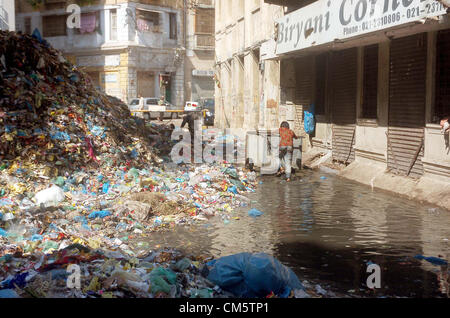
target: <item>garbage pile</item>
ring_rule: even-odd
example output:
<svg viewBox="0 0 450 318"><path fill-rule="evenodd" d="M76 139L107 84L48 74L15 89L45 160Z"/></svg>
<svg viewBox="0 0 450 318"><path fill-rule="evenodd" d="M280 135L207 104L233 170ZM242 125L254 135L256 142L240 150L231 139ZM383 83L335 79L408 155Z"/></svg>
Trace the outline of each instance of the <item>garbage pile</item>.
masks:
<svg viewBox="0 0 450 318"><path fill-rule="evenodd" d="M87 75L68 62L35 31L32 36L0 31L0 296L39 297L88 297L182 297L196 295L212 295L203 279L197 278L201 263L192 256L186 274L178 275L176 285L173 274L166 268L183 259L174 251L159 252L167 258L147 258L155 253L145 241L145 237L154 232L204 221L217 214L226 220L231 218L236 208L247 205L249 200L242 194L256 189L256 176L254 172L244 172L228 164L193 166L182 166L169 162L165 156L171 148L170 135L164 126L146 125L131 116L125 104L96 90ZM89 288L82 291L66 287L68 264L80 264L82 280L89 283Z"/></svg>
<svg viewBox="0 0 450 318"><path fill-rule="evenodd" d="M204 258L188 258L178 251L168 249L149 252L146 256L139 259L125 255L117 251L105 250L94 250L79 244L73 244L63 249L50 254L36 253L26 259L19 253L6 255L0 258L0 262L4 264L3 268L8 268L7 277L0 284L0 298L65 298L69 297L84 298L126 298L131 297L154 298L171 297L210 298L214 296L221 297L228 297L232 295L222 291L202 276Z"/></svg>
<svg viewBox="0 0 450 318"><path fill-rule="evenodd" d="M91 168L103 163L109 163L110 165L154 161L158 159L145 141L151 131L142 131L143 127L132 118L126 105L115 98L106 95L96 90L88 76L66 61L60 52L50 47L37 32L32 36L0 31L0 118L2 125L0 132L0 158L9 162L6 166L2 164L2 169L10 169L19 174L27 170L39 170L40 174L29 178L52 178L72 171Z"/></svg>
<svg viewBox="0 0 450 318"><path fill-rule="evenodd" d="M232 218L236 208L247 205L248 201L230 180L251 192L255 186L247 180L249 176L226 165L222 166L178 167L170 163L164 163L160 169L154 167L150 170L132 168L125 174L92 177L79 172L73 175L73 179L86 180L86 183L72 184L70 179L63 178L63 189L55 184L37 194L31 199L25 198L21 201L17 198L4 197L0 199L1 218L0 225L0 298L2 289L13 290L20 297L225 297L231 296L217 288L204 277L200 277L203 263L197 258L190 256L190 267L177 275L177 286L173 280L174 275L165 272L175 260L182 260L181 256L157 259L149 264L148 254L154 254L152 247L146 241L146 237L155 231L165 231L180 226L202 222L215 215L220 216L225 220ZM86 290L72 290L66 286L68 275L67 268L68 264L80 264ZM171 277L151 283L152 270L162 271ZM92 188L85 191L85 184L92 184ZM37 286L48 286L43 292ZM109 264L109 271L104 271L105 264ZM175 251L166 251L162 255L167 255ZM113 284L111 276L119 282ZM162 284L161 290L153 289ZM232 179L227 173L239 179ZM180 279L185 285L178 283Z"/></svg>
<svg viewBox="0 0 450 318"><path fill-rule="evenodd" d="M187 256L175 249L164 249L150 252L140 258L127 256L117 251L93 249L77 244L72 244L63 249L49 254L37 253L25 259L21 253L8 254L0 258L5 279L0 282L0 298L67 298L71 297L82 298L179 298L233 298L248 295L270 298L306 298L319 296L312 288L306 290L295 275L273 258L260 254L251 257L258 260L248 263L225 265L232 259L240 259L242 254L232 255L216 260L206 256ZM246 267L251 267L251 271L247 271ZM218 272L219 262L222 266ZM239 266L243 266L241 272Z"/></svg>

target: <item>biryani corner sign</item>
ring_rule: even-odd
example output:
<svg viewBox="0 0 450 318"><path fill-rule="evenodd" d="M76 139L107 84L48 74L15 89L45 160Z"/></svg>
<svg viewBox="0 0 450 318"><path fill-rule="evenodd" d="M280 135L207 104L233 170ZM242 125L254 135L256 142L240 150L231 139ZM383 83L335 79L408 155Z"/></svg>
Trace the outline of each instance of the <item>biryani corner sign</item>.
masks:
<svg viewBox="0 0 450 318"><path fill-rule="evenodd" d="M337 39L344 39L371 32L377 31L407 23L446 14L446 7L441 2L433 0L320 0L291 13L278 20L278 32L276 54L281 54L331 42Z"/></svg>

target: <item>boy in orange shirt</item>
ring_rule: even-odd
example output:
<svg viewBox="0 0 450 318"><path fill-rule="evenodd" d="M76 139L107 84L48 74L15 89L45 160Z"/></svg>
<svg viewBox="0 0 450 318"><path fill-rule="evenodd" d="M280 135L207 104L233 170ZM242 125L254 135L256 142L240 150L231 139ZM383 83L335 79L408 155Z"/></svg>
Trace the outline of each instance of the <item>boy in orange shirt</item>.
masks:
<svg viewBox="0 0 450 318"><path fill-rule="evenodd" d="M280 153L281 165L284 169L286 174L286 181L289 183L291 175L291 165L293 149L293 139L299 139L296 135L290 128L288 122L285 121L281 123L279 130L280 140L280 145L279 149Z"/></svg>

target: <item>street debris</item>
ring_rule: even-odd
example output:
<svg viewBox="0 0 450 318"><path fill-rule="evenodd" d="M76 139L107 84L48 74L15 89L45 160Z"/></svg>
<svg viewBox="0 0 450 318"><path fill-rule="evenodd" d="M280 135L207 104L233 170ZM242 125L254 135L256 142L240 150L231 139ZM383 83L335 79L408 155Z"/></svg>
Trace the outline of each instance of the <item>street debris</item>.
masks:
<svg viewBox="0 0 450 318"><path fill-rule="evenodd" d="M279 262L271 256L264 253L251 254L249 253L239 253L241 254L230 255L207 263L211 268L207 277L221 288L230 292L239 297L249 298L260 297L266 297L272 293L281 298L288 298L291 294L295 295L295 290L299 289L304 290L303 286L293 271Z"/></svg>
<svg viewBox="0 0 450 318"><path fill-rule="evenodd" d="M227 163L192 166L171 163L168 154L174 143L170 139L170 128L164 125L149 124L131 116L127 106L117 99L96 90L86 74L65 60L61 53L51 47L36 30L32 36L0 31L0 123L0 294L0 298L29 297L93 297L112 298L135 297L233 297L204 276L210 256L188 256L177 250L152 248L144 239L154 231L163 231L204 221L216 214L228 220L237 208L249 205L244 193L255 191L258 180L255 173L242 171ZM79 274L79 287L71 274L74 263Z"/></svg>

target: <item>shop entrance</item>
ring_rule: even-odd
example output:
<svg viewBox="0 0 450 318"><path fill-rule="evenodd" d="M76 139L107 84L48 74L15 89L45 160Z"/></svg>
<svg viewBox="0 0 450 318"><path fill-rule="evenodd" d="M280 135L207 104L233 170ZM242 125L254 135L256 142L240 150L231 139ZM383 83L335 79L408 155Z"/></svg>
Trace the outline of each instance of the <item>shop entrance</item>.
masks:
<svg viewBox="0 0 450 318"><path fill-rule="evenodd" d="M426 85L427 45L427 37L425 33L402 38L395 39L391 42L390 55L389 123L388 134L388 170L396 174L418 178L423 175L423 169L422 158L424 154L424 133L425 119Z"/></svg>
<svg viewBox="0 0 450 318"><path fill-rule="evenodd" d="M357 48L353 48L336 52L331 55L330 72L330 94L329 103L331 108L332 120L332 156L333 160L341 163L348 164L355 160L355 152L353 146L355 143L356 121L356 104L357 70Z"/></svg>

